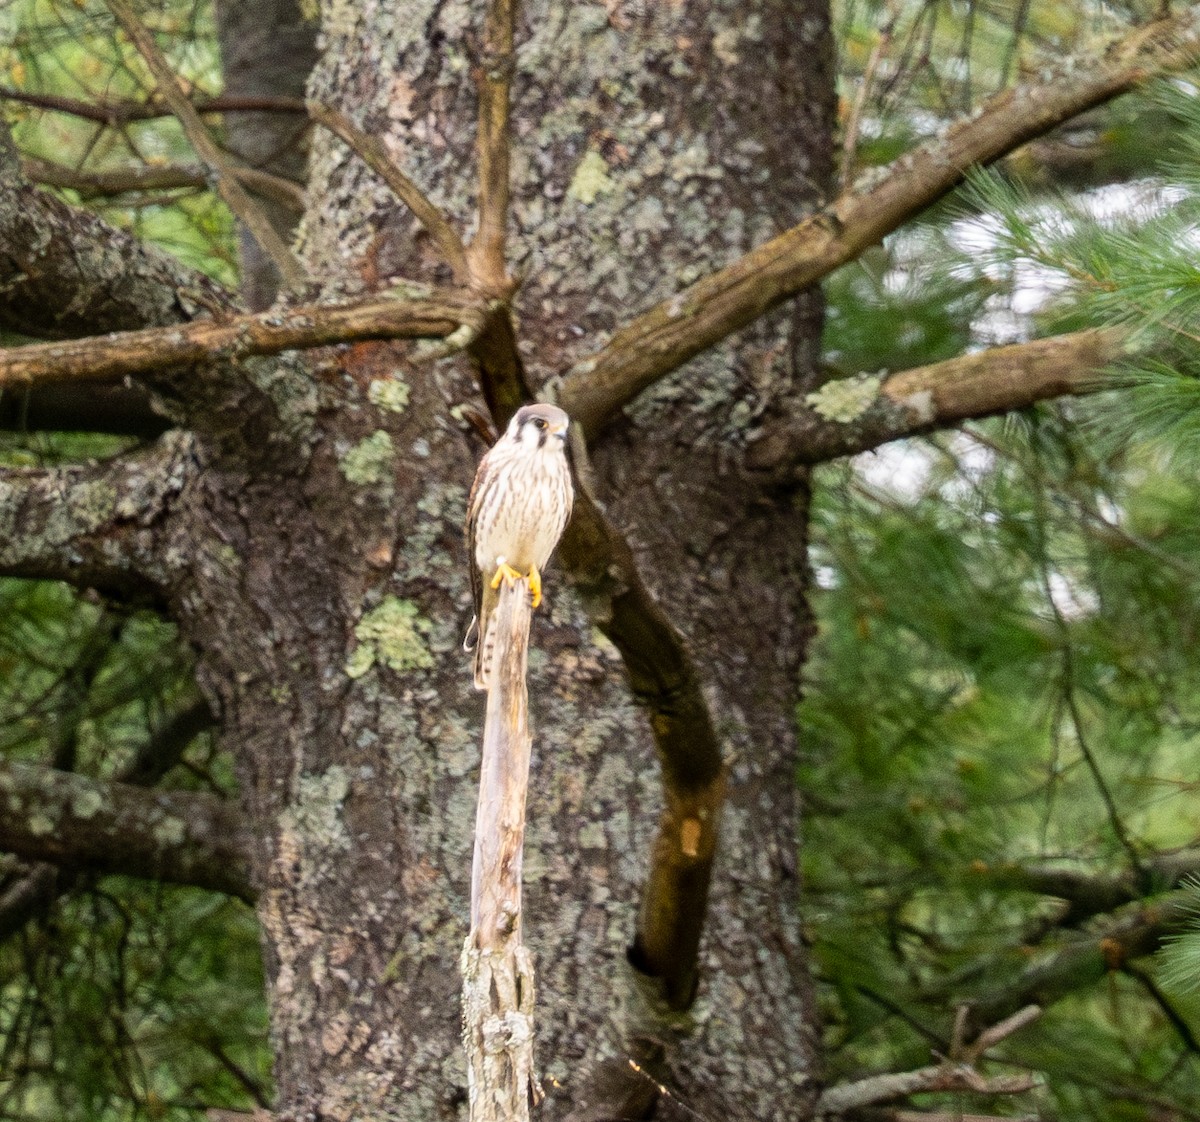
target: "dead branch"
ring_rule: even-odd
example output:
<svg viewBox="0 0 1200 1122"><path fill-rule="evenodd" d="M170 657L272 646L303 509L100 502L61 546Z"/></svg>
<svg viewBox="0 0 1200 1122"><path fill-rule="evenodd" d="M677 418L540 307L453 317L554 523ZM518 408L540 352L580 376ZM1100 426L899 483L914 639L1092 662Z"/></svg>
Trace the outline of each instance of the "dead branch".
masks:
<svg viewBox="0 0 1200 1122"><path fill-rule="evenodd" d="M488 0L478 77L479 103L477 146L479 170L478 230L467 252L473 281L489 294L506 297L511 288L506 269L505 247L510 195L510 150L508 130L512 73L515 65L514 30L518 0Z"/></svg>
<svg viewBox="0 0 1200 1122"><path fill-rule="evenodd" d="M303 269L258 205L252 200L238 181L228 160L214 141L150 33L125 0L106 0L107 6L139 52L158 84L158 92L170 107L199 158L215 175L217 192L277 266L284 284L294 293L302 292L306 282Z"/></svg>
<svg viewBox="0 0 1200 1122"><path fill-rule="evenodd" d="M353 302L299 306L285 310L246 314L59 343L44 343L0 350L0 387L80 380L111 380L202 362L369 340L408 338L445 338L464 326L479 329L485 314L478 301L453 291L434 290L417 298L376 295Z"/></svg>
<svg viewBox="0 0 1200 1122"><path fill-rule="evenodd" d="M990 1095L1007 1095L1023 1093L1034 1088L1038 1082L1028 1073L989 1078L982 1075L975 1067L988 1050L1041 1015L1038 1006L1031 1006L982 1032L973 1044L964 1049L960 1059L950 1058L939 1064L903 1073L885 1073L827 1089L818 1100L817 1116L840 1115L852 1110L875 1104L894 1101L919 1093L942 1091L967 1091Z"/></svg>
<svg viewBox="0 0 1200 1122"><path fill-rule="evenodd" d="M539 1094L533 1067L534 976L531 957L522 942L521 883L526 796L532 739L528 728L527 659L531 606L526 582L504 580L490 627L495 643L488 688L471 888L471 928L462 953L464 1041L468 1065L469 1116L472 1122L518 1122L529 1117L530 1100Z"/></svg>
<svg viewBox="0 0 1200 1122"><path fill-rule="evenodd" d="M874 384L862 375L856 381L863 394L861 413L847 422L823 418L822 392L808 396L809 410L766 423L751 445L747 463L757 470L784 475L800 464L813 464L875 448L889 441L956 424L961 421L1016 410L1053 397L1093 392L1105 388L1100 375L1122 356L1126 332L1120 329L1084 331L986 350L901 372Z"/></svg>
<svg viewBox="0 0 1200 1122"><path fill-rule="evenodd" d="M466 250L460 237L449 220L391 158L382 142L356 126L347 116L333 109L311 101L306 104L309 116L337 136L377 174L409 209L428 233L451 268L456 282L465 284L468 279Z"/></svg>
<svg viewBox="0 0 1200 1122"><path fill-rule="evenodd" d="M1178 15L1137 28L1112 44L1102 56L1067 63L1051 77L1001 93L942 134L896 161L880 176L845 193L800 224L647 311L619 330L602 350L576 364L563 379L558 401L591 437L611 421L624 405L662 377L860 254L955 187L969 167L988 164L1075 115L1104 102L1157 75L1190 65L1200 47L1200 13L1194 6Z"/></svg>
<svg viewBox="0 0 1200 1122"><path fill-rule="evenodd" d="M144 101L113 99L82 100L59 95L31 92L0 86L0 100L8 100L38 108L64 113L101 124L117 125L171 116L173 111L158 99ZM232 113L236 112L304 114L305 106L301 99L278 96L223 96L193 99L192 104L198 114Z"/></svg>
<svg viewBox="0 0 1200 1122"><path fill-rule="evenodd" d="M74 190L85 199L118 195L135 192L164 191L188 188L208 188L210 178L201 167L169 167L142 166L110 171L87 172L36 157L21 156L21 169L26 178L35 183ZM247 190L281 204L296 214L302 213L304 205L303 188L290 180L255 169L231 164L231 173Z"/></svg>
<svg viewBox="0 0 1200 1122"><path fill-rule="evenodd" d="M0 766L0 849L30 860L106 873L116 873L202 887L237 896L249 902L253 899L248 873L247 845L238 815L230 805L214 796L198 792L152 792L138 786L100 782L75 774L27 764L11 763Z"/></svg>
<svg viewBox="0 0 1200 1122"><path fill-rule="evenodd" d="M195 467L192 437L170 432L151 448L97 464L75 465L53 469L9 467L0 469L0 575L64 581L78 587L92 587L121 596L158 599L171 578L159 552L162 534L173 500L192 477Z"/></svg>

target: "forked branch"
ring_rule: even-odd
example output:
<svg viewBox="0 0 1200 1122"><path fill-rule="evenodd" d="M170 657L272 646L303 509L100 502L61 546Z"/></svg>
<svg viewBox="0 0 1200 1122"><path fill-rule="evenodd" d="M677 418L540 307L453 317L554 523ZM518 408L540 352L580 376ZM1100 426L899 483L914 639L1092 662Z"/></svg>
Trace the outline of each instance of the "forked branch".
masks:
<svg viewBox="0 0 1200 1122"><path fill-rule="evenodd" d="M803 222L637 317L614 335L602 350L577 364L564 378L557 400L591 438L642 391L689 360L854 258L950 191L971 166L986 165L1085 110L1109 100L1156 75L1190 65L1200 49L1200 10L1191 5L1185 13L1138 28L1113 44L1105 55L1062 68L1050 78L1001 93L985 102L976 113L892 164L874 184L849 190Z"/></svg>
<svg viewBox="0 0 1200 1122"><path fill-rule="evenodd" d="M903 1073L886 1073L827 1089L818 1101L817 1117L839 1115L871 1105L895 1101L920 1093L944 1091L967 1091L989 1095L1011 1095L1028 1091L1036 1087L1036 1080L1027 1073L988 1078L978 1071L977 1066L988 1050L1038 1017L1042 1011L1035 1005L1031 1005L983 1031L970 1046L953 1048L954 1054L938 1064Z"/></svg>

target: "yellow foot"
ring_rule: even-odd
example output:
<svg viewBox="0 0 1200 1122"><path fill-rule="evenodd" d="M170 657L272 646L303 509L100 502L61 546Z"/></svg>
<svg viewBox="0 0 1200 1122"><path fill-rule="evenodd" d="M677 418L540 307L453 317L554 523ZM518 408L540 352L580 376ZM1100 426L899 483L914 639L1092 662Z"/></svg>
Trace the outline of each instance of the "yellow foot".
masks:
<svg viewBox="0 0 1200 1122"><path fill-rule="evenodd" d="M535 609L539 606L542 598L542 589L540 573L535 565L531 565L528 582L532 595L532 608Z"/></svg>
<svg viewBox="0 0 1200 1122"><path fill-rule="evenodd" d="M498 566L494 576L490 583L490 587L494 590L498 590L503 579L507 579L513 581L524 579L524 575L505 562L501 562Z"/></svg>

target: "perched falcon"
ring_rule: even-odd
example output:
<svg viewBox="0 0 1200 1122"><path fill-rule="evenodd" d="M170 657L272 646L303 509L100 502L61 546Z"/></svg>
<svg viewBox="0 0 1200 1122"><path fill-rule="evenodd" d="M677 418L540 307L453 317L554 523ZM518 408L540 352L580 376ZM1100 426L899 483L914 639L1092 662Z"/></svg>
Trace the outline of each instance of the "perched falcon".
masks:
<svg viewBox="0 0 1200 1122"><path fill-rule="evenodd" d="M535 404L519 408L504 434L480 461L468 501L466 533L476 614L464 642L464 650L475 650L474 677L476 689L486 689L494 641L488 633L489 621L498 601L498 590L503 579L528 579L535 609L541 601L541 569L545 566L570 517L574 492L566 452L568 414L553 405Z"/></svg>

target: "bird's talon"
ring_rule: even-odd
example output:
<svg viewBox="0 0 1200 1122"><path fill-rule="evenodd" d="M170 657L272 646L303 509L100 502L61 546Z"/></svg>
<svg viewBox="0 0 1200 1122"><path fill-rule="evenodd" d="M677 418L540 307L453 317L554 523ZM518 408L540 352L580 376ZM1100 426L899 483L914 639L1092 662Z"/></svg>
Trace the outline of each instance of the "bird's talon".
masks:
<svg viewBox="0 0 1200 1122"><path fill-rule="evenodd" d="M540 574L536 565L532 565L530 571L528 582L532 597L532 608L535 609L540 605L542 598L542 587Z"/></svg>
<svg viewBox="0 0 1200 1122"><path fill-rule="evenodd" d="M524 579L521 573L505 562L501 562L498 566L490 585L493 590L498 590L503 580L514 581Z"/></svg>

